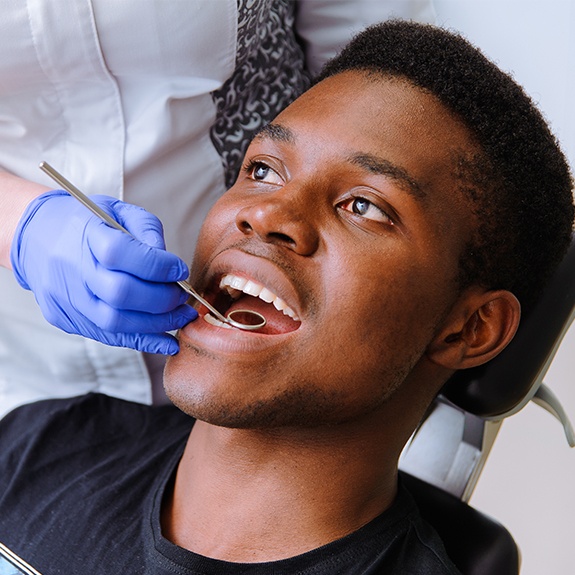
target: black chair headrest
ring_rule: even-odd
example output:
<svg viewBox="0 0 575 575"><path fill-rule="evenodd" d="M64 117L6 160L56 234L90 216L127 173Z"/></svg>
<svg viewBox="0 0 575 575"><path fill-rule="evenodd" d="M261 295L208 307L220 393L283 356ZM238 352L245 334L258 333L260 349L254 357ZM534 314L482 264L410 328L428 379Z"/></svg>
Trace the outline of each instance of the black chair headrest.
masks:
<svg viewBox="0 0 575 575"><path fill-rule="evenodd" d="M553 357L565 332L571 323L575 304L575 242L572 243L567 254L552 278L543 295L528 317L522 322L514 339L501 354L483 366L458 372L446 383L440 394L462 409L475 415L489 419L511 414L524 406L532 397L541 381L541 373Z"/></svg>

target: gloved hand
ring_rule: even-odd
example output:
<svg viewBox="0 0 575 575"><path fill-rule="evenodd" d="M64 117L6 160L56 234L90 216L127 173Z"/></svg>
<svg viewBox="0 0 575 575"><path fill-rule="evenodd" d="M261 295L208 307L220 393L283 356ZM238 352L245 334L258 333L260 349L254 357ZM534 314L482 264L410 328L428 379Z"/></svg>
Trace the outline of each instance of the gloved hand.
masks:
<svg viewBox="0 0 575 575"><path fill-rule="evenodd" d="M188 268L181 259L165 250L162 225L158 218L141 208L107 196L92 196L93 201L126 228L136 239L107 225L80 203L62 190L55 190L42 195L30 203L18 224L11 248L11 261L15 276L22 287L32 290L44 316L52 324L69 333L77 334L115 346L128 347L142 351L173 355L179 350L177 339L164 332L182 327L197 317L197 312L185 303L189 296L173 282L187 278Z"/></svg>

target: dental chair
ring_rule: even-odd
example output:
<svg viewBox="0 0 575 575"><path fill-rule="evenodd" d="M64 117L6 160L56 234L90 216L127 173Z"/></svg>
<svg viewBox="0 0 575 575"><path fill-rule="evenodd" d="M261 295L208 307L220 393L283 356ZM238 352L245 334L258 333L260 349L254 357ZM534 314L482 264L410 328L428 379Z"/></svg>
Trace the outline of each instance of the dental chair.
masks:
<svg viewBox="0 0 575 575"><path fill-rule="evenodd" d="M484 366L456 373L447 383L403 452L400 461L400 475L419 505L422 515L438 532L451 559L464 575L515 575L519 573L520 558L519 551L510 533L502 525L471 507L468 503L503 420L519 411L530 401L540 405L557 418L562 425L569 445L575 448L575 433L556 396L542 381L575 315L575 240L568 253L552 279L541 300L521 325L513 341L499 356Z"/></svg>

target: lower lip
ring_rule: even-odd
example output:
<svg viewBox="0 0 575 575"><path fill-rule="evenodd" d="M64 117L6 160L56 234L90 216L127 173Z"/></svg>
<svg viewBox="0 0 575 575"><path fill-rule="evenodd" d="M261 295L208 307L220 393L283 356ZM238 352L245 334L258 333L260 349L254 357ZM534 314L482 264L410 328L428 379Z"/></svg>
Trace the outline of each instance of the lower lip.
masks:
<svg viewBox="0 0 575 575"><path fill-rule="evenodd" d="M258 333L257 331L246 331L235 328L230 329L211 325L201 316L178 331L180 341L183 346L187 343L196 347L204 347L216 350L222 353L250 353L283 343L299 330L296 330L288 333L271 335Z"/></svg>

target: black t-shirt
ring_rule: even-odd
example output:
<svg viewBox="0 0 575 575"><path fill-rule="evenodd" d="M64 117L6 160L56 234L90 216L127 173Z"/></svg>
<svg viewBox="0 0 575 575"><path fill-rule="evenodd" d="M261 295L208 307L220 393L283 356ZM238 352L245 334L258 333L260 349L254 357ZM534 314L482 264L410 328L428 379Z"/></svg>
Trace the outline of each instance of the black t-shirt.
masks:
<svg viewBox="0 0 575 575"><path fill-rule="evenodd" d="M94 394L77 398L43 401L16 409L0 423L0 575L15 575L38 572L42 575L310 575L455 575L459 573L448 559L436 534L421 518L410 495L402 487L392 507L358 531L322 547L287 560L250 564L231 563L204 557L179 547L162 537L160 526L160 507L164 490L174 473L194 421L172 406L150 407Z"/></svg>

